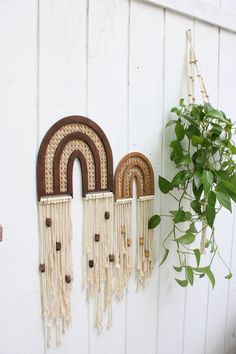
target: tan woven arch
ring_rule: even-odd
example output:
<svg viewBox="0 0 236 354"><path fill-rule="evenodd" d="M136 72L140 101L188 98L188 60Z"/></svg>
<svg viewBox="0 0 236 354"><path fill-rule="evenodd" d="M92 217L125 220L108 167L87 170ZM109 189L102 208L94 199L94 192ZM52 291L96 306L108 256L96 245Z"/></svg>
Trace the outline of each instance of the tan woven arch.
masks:
<svg viewBox="0 0 236 354"><path fill-rule="evenodd" d="M38 193L39 199L43 196L67 194L73 196L73 183L72 178L74 158L79 158L81 164L82 172L83 187L82 188L84 197L88 192L113 191L113 161L111 148L108 140L105 134L97 124L88 118L80 116L70 116L62 119L55 123L47 132L41 144L38 156L37 170L38 186Z"/></svg>
<svg viewBox="0 0 236 354"><path fill-rule="evenodd" d="M132 198L132 192L133 180L136 179L137 183L137 193L138 197L154 195L154 176L153 169L150 162L147 157L142 154L138 152L131 152L122 158L120 162L117 167L115 175L115 196L116 200L128 198Z"/></svg>

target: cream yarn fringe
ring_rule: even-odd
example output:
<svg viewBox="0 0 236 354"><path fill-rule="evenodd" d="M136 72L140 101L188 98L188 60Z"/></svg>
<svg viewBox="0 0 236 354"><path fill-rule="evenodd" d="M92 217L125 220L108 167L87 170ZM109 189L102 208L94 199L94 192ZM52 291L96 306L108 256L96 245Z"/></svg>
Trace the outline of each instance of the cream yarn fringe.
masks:
<svg viewBox="0 0 236 354"><path fill-rule="evenodd" d="M117 200L115 204L115 252L117 263L116 261L115 274L115 282L114 291L116 296L120 299L123 297L125 289L127 288L129 279L133 268L132 263L132 233L131 229L132 217L132 199L125 199L123 200ZM153 268L153 258L152 245L153 231L148 229L148 221L153 214L153 204L154 196L145 196L137 199L136 215L136 264L137 288L144 284L149 277Z"/></svg>
<svg viewBox="0 0 236 354"><path fill-rule="evenodd" d="M137 218L136 216L137 224L137 263L136 267L137 271L137 288L145 284L145 282L149 277L153 268L153 252L152 248L153 238L153 230L148 230L148 222L150 218L153 214L153 210L154 196L148 196L144 197L140 197L137 201Z"/></svg>
<svg viewBox="0 0 236 354"><path fill-rule="evenodd" d="M49 347L52 342L52 330L55 326L56 338L56 343L61 344L62 333L67 329L71 321L71 314L70 297L72 278L72 267L71 244L72 236L71 213L71 197L61 197L41 198L39 205L40 233L40 264L45 266L45 271L41 273L42 298L43 308L43 315L45 322L45 327L47 338L47 343ZM51 218L51 225L49 228L46 224L46 218ZM56 242L61 243L61 250L56 251ZM71 282L67 283L65 280L66 275L71 277Z"/></svg>
<svg viewBox="0 0 236 354"><path fill-rule="evenodd" d="M88 299L93 299L95 306L95 322L100 334L103 330L103 315L106 310L108 314L108 327L112 326L112 299L113 293L120 299L124 296L133 267L132 262L132 237L131 233L132 211L132 199L117 200L114 207L113 196L111 192L103 193L88 193L84 199L84 268L83 285L87 289ZM48 347L52 342L52 329L55 327L57 345L61 343L62 334L68 327L71 321L70 291L73 278L72 273L72 250L71 246L72 236L71 213L71 197L57 197L41 198L39 205L40 233L40 265L45 267L45 271L41 272L42 290L43 314L46 330ZM153 268L152 242L153 234L152 230L148 230L148 221L153 214L153 196L137 198L136 257L137 289L144 284L150 275ZM51 218L51 225L47 227L46 220ZM115 210L115 217L113 217L113 206ZM57 250L58 243L62 247ZM113 229L114 231L114 245L113 242Z"/></svg>
<svg viewBox="0 0 236 354"><path fill-rule="evenodd" d="M116 296L120 299L123 297L125 289L127 288L129 279L132 271L132 252L131 237L132 239L131 230L132 206L132 199L121 199L116 201L115 206L115 218L114 227L115 249L115 260L116 258L115 267L115 277L114 292Z"/></svg>
<svg viewBox="0 0 236 354"><path fill-rule="evenodd" d="M114 266L113 244L113 193L109 192L107 193L101 193L87 194L84 200L84 245L85 265L84 284L87 289L88 297L90 299L94 299L96 311L96 318L95 322L100 334L103 329L103 314L104 310L108 310L108 327L110 327L112 323L112 285ZM105 212L109 213L109 218L105 218ZM99 241L95 241L95 235L98 235Z"/></svg>

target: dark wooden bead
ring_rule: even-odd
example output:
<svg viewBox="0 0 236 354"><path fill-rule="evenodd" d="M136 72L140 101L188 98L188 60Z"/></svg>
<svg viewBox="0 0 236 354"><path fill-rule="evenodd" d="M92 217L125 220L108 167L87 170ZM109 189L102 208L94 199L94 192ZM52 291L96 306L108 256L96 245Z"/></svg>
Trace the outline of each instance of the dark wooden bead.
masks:
<svg viewBox="0 0 236 354"><path fill-rule="evenodd" d="M145 257L149 257L149 250L146 250L144 251Z"/></svg>
<svg viewBox="0 0 236 354"><path fill-rule="evenodd" d="M131 239L127 239L127 247L130 247L131 245L131 241L132 243Z"/></svg>
<svg viewBox="0 0 236 354"><path fill-rule="evenodd" d="M106 211L104 215L104 216L107 221L110 217L110 215L109 211Z"/></svg>
<svg viewBox="0 0 236 354"><path fill-rule="evenodd" d="M100 235L99 234L95 234L94 238L95 242L99 242L100 240Z"/></svg>
<svg viewBox="0 0 236 354"><path fill-rule="evenodd" d="M93 260L89 260L89 267L92 268L94 267L94 261Z"/></svg>
<svg viewBox="0 0 236 354"><path fill-rule="evenodd" d="M113 254L110 254L109 256L109 260L110 262L114 262L115 258Z"/></svg>
<svg viewBox="0 0 236 354"><path fill-rule="evenodd" d="M47 227L51 227L52 223L52 222L51 218L46 218L46 225Z"/></svg>
<svg viewBox="0 0 236 354"><path fill-rule="evenodd" d="M71 276L70 275L66 275L65 277L65 281L67 284L71 283Z"/></svg>
<svg viewBox="0 0 236 354"><path fill-rule="evenodd" d="M141 237L139 237L139 245L144 245L144 239L141 235Z"/></svg>
<svg viewBox="0 0 236 354"><path fill-rule="evenodd" d="M39 267L39 271L42 273L46 272L45 271L45 264L40 264Z"/></svg>
<svg viewBox="0 0 236 354"><path fill-rule="evenodd" d="M60 251L61 249L61 242L56 242L56 251Z"/></svg>

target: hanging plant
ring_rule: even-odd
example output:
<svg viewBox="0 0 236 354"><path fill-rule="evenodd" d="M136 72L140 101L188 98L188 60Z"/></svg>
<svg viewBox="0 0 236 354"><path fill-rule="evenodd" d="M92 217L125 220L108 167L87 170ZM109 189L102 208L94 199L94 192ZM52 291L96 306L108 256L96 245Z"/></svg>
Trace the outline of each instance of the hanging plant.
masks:
<svg viewBox="0 0 236 354"><path fill-rule="evenodd" d="M164 263L169 255L168 240L172 240L176 247L178 263L172 267L183 276L176 278L177 283L183 287L193 283L196 276L201 278L207 276L214 288L215 280L211 267L216 255L220 257L228 269L228 274L224 277L229 280L232 276L230 270L221 257L215 237L215 220L223 208L232 211L232 202L236 202L236 148L232 137L236 133L235 124L220 110L216 109L208 102L201 104L195 104L194 91L194 68L197 69L197 74L200 81L203 101L207 101L208 97L202 78L198 70L195 54L191 45L190 50L190 94L191 102L187 105L182 98L178 106L171 109L177 118L168 122L167 127L174 127L175 138L170 144L171 151L170 159L175 165L177 172L170 181L159 175L159 189L164 194L169 194L175 201L177 206L167 215L171 220L171 230L163 241L164 254L160 265ZM153 215L149 221L148 229L152 229L160 224L162 215ZM209 253L208 262L202 265L202 256Z"/></svg>

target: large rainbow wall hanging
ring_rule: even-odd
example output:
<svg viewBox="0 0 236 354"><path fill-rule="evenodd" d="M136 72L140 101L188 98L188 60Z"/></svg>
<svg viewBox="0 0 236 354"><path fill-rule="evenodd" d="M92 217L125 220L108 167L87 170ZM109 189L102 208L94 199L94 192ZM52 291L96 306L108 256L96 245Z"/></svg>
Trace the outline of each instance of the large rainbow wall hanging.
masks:
<svg viewBox="0 0 236 354"><path fill-rule="evenodd" d="M71 201L73 197L73 165L76 158L80 161L82 173L82 188L84 203L84 228L83 232L84 244L84 277L89 299L94 299L96 312L96 327L102 332L104 311L108 311L108 327L112 322L112 298L114 294L121 298L128 284L128 280L132 270L131 244L132 188L134 177L137 182L137 219L136 266L138 285L143 284L150 274L152 269L152 235L148 227L148 220L152 214L152 204L154 196L154 180L152 166L146 157L139 153L130 153L121 160L117 168L115 176L115 204L113 197L113 164L112 151L108 140L105 134L97 124L88 118L79 116L70 116L60 120L50 128L43 139L39 150L37 166L37 174L40 238L40 263L43 315L46 329L48 346L52 343L53 327L56 334L56 343L60 345L62 338L62 333L66 331L71 321L70 291L73 280L72 259L72 242Z"/></svg>

